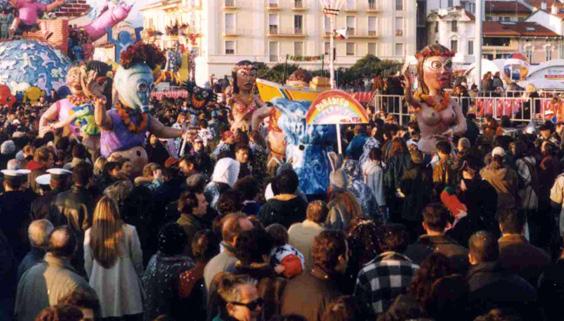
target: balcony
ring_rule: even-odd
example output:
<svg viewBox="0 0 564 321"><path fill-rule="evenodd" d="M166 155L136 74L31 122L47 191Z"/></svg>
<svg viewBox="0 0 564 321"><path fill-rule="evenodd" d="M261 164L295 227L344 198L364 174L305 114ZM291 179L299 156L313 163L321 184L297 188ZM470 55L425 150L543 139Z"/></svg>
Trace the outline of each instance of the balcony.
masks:
<svg viewBox="0 0 564 321"><path fill-rule="evenodd" d="M367 12L375 12L380 11L379 8L379 7L375 1L369 1L368 5Z"/></svg>
<svg viewBox="0 0 564 321"><path fill-rule="evenodd" d="M294 5L292 9L292 10L297 11L304 11L307 9L304 7L303 0L296 0L294 1Z"/></svg>
<svg viewBox="0 0 564 321"><path fill-rule="evenodd" d="M303 33L303 28L301 27L294 27L294 34L298 35L302 35Z"/></svg>
<svg viewBox="0 0 564 321"><path fill-rule="evenodd" d="M346 33L348 38L349 37L355 36L355 28L352 28L348 27Z"/></svg>
<svg viewBox="0 0 564 321"><path fill-rule="evenodd" d="M279 56L277 55L269 55L269 62L278 62L279 60Z"/></svg>
<svg viewBox="0 0 564 321"><path fill-rule="evenodd" d="M395 36L400 37L402 37L404 35L403 30L398 29L397 31L396 29Z"/></svg>
<svg viewBox="0 0 564 321"><path fill-rule="evenodd" d="M269 35L277 35L278 33L278 26L276 25L269 25Z"/></svg>
<svg viewBox="0 0 564 321"><path fill-rule="evenodd" d="M280 10L279 3L272 2L268 2L266 6L267 6L267 10L270 11L276 11Z"/></svg>
<svg viewBox="0 0 564 321"><path fill-rule="evenodd" d="M226 10L232 9L236 9L237 8L235 2L235 0L224 0L224 4L223 8Z"/></svg>
<svg viewBox="0 0 564 321"><path fill-rule="evenodd" d="M368 32L368 36L370 37L374 37L377 36L377 31L373 30L369 30Z"/></svg>

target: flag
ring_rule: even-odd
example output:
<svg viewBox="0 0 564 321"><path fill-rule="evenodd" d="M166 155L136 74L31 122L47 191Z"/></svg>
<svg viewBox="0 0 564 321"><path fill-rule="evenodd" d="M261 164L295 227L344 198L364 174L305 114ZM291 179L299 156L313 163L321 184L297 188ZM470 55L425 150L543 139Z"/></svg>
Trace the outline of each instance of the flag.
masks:
<svg viewBox="0 0 564 321"><path fill-rule="evenodd" d="M343 40L348 39L347 32L347 28L341 28L343 29L338 29L335 31L335 35L337 39Z"/></svg>

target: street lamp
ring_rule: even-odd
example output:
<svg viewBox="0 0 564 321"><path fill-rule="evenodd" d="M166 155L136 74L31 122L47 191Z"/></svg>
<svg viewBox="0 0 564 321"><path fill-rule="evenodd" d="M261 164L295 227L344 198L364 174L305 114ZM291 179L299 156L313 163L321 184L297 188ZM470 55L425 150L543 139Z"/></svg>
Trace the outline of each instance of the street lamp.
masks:
<svg viewBox="0 0 564 321"><path fill-rule="evenodd" d="M329 18L330 24L330 56L329 54L330 62L329 68L330 70L330 83L332 89L336 87L335 81L334 66L334 62L335 56L334 47L335 23L336 17L339 13L345 1L346 0L320 0L324 15Z"/></svg>

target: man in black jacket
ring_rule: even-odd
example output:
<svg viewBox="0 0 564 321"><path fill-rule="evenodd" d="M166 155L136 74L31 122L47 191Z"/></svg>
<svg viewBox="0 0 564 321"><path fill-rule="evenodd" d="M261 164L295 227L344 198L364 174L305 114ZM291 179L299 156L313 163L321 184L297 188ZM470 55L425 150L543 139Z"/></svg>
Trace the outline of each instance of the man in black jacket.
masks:
<svg viewBox="0 0 564 321"><path fill-rule="evenodd" d="M448 224L449 214L445 208L439 203L435 203L427 205L423 211L423 220L422 224L425 234L420 236L417 241L408 247L404 254L410 258L414 263L419 264L428 256L434 252L440 253L446 256L451 262L453 268L460 273L465 273L468 267L468 261L467 257L468 253L467 249L460 245L455 241L448 237L444 233Z"/></svg>
<svg viewBox="0 0 564 321"><path fill-rule="evenodd" d="M472 235L469 241L469 254L468 256L471 267L467 275L469 290L468 302L470 307L469 311L473 311L475 316L485 313L493 308L507 309L511 309L518 312L523 318L523 320L537 320L540 313L537 308L537 294L535 288L522 278L504 269L497 262L499 254L497 239L488 232L480 231Z"/></svg>

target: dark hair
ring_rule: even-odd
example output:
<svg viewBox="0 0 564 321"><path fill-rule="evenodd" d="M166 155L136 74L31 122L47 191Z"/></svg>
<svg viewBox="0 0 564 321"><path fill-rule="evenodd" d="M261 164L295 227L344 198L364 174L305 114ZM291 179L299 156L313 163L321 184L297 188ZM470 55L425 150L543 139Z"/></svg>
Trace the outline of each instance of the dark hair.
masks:
<svg viewBox="0 0 564 321"><path fill-rule="evenodd" d="M273 241L269 234L263 228L253 228L252 230L240 232L238 239L237 237L235 248L236 256L243 264L247 265L253 263L263 263L263 255L269 255L273 247Z"/></svg>
<svg viewBox="0 0 564 321"><path fill-rule="evenodd" d="M355 321L361 319L361 314L360 308L356 300L353 296L341 296L334 299L326 306L324 311L322 315L321 321Z"/></svg>
<svg viewBox="0 0 564 321"><path fill-rule="evenodd" d="M289 238L287 229L282 225L277 223L275 223L266 227L266 230L272 239L274 247L278 247L283 246L288 243Z"/></svg>
<svg viewBox="0 0 564 321"><path fill-rule="evenodd" d="M469 293L468 284L464 276L457 274L453 274L444 276L434 281L431 290L431 296L425 308L430 315L438 321L447 320L457 320L460 316L460 307L467 303L468 291Z"/></svg>
<svg viewBox="0 0 564 321"><path fill-rule="evenodd" d="M435 281L442 277L452 273L450 262L446 256L438 252L434 252L423 260L420 265L420 267L415 274L409 288L409 292L423 307L427 306L431 299L432 286Z"/></svg>
<svg viewBox="0 0 564 321"><path fill-rule="evenodd" d="M193 213L193 209L199 206L198 198L197 197L196 193L189 191L185 192L183 192L180 196L178 200L178 204L177 209L180 214L191 214Z"/></svg>
<svg viewBox="0 0 564 321"><path fill-rule="evenodd" d="M243 207L241 199L241 194L233 189L230 189L225 191L219 196L216 207L220 214L223 215L240 211Z"/></svg>
<svg viewBox="0 0 564 321"><path fill-rule="evenodd" d="M474 321L522 321L523 319L517 314L511 311L495 308L484 314L475 318Z"/></svg>
<svg viewBox="0 0 564 321"><path fill-rule="evenodd" d="M72 179L75 185L85 186L88 184L89 180L92 175L92 167L89 163L83 162L80 163L73 167Z"/></svg>
<svg viewBox="0 0 564 321"><path fill-rule="evenodd" d="M259 188L257 180L252 176L249 175L244 177L237 180L232 188L240 193L243 200L254 200L257 195Z"/></svg>
<svg viewBox="0 0 564 321"><path fill-rule="evenodd" d="M85 308L93 310L95 312L99 311L100 307L99 301L95 293L90 291L86 291L82 289L78 288L73 291L62 298L57 302L60 304L66 304L76 306L80 308Z"/></svg>
<svg viewBox="0 0 564 321"><path fill-rule="evenodd" d="M87 157L87 152L85 147L81 144L77 144L73 146L72 151L72 157L82 159L86 159Z"/></svg>
<svg viewBox="0 0 564 321"><path fill-rule="evenodd" d="M492 262L498 259L499 253L498 244L496 238L491 234L485 231L478 231L471 236L468 242L469 253L480 263L485 262Z"/></svg>
<svg viewBox="0 0 564 321"><path fill-rule="evenodd" d="M236 145L235 143L234 151L235 153L242 149L246 150L250 152L250 146L249 148L248 144L242 143L237 143Z"/></svg>
<svg viewBox="0 0 564 321"><path fill-rule="evenodd" d="M174 223L168 223L160 229L158 237L158 250L162 253L167 256L173 256L181 254L185 250L187 243L187 237L185 232L178 224Z"/></svg>
<svg viewBox="0 0 564 321"><path fill-rule="evenodd" d="M369 157L371 160L380 161L382 160L382 153L381 149L374 147L376 148L372 148L369 153Z"/></svg>
<svg viewBox="0 0 564 321"><path fill-rule="evenodd" d="M33 319L36 321L79 321L83 318L83 314L79 308L75 306L69 305L65 305L57 304L59 305L51 306L47 307L40 311L38 315Z"/></svg>
<svg viewBox="0 0 564 321"><path fill-rule="evenodd" d="M525 223L525 218L522 212L518 210L514 209L500 209L497 213L497 219L502 233L509 233L520 234L523 230Z"/></svg>
<svg viewBox="0 0 564 321"><path fill-rule="evenodd" d="M194 258L198 261L204 262L208 262L212 258L219 253L219 240L216 239L216 235L210 230L202 230L195 233L191 245L192 253Z"/></svg>
<svg viewBox="0 0 564 321"><path fill-rule="evenodd" d="M338 262L339 257L346 254L347 248L345 236L342 231L327 230L322 232L316 236L313 243L311 252L314 265L318 266L329 272L334 270Z"/></svg>
<svg viewBox="0 0 564 321"><path fill-rule="evenodd" d="M428 205L423 209L423 222L427 225L430 230L437 232L443 232L448 224L449 220L449 214L446 208L442 204L438 203L432 203Z"/></svg>
<svg viewBox="0 0 564 321"><path fill-rule="evenodd" d="M77 247L77 238L73 230L67 225L63 225L55 228L51 233L50 238L49 236L48 251L56 257L72 257ZM54 234L61 233L65 236L60 239L54 239Z"/></svg>
<svg viewBox="0 0 564 321"><path fill-rule="evenodd" d="M406 248L408 244L409 238L406 228L400 224L388 224L381 227L380 232L378 238L378 243L380 251L384 252L388 251L403 252Z"/></svg>
<svg viewBox="0 0 564 321"><path fill-rule="evenodd" d="M437 141L436 147L438 151L445 154L450 155L452 148L450 143L446 141L439 141L438 143Z"/></svg>
<svg viewBox="0 0 564 321"><path fill-rule="evenodd" d="M362 220L355 225L348 233L347 241L348 243L350 254L349 265L350 267L359 269L379 254L378 247L378 237L379 227L373 220Z"/></svg>
<svg viewBox="0 0 564 321"><path fill-rule="evenodd" d="M294 194L298 187L299 183L299 179L295 171L291 169L287 169L282 171L275 179L273 183L273 187L273 191L276 191L276 194Z"/></svg>

